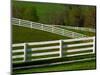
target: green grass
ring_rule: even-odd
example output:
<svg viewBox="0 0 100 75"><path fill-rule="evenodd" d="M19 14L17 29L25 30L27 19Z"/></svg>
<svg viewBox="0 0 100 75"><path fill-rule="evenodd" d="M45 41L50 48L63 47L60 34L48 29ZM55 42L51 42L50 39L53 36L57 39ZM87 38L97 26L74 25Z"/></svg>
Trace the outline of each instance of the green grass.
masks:
<svg viewBox="0 0 100 75"><path fill-rule="evenodd" d="M66 37L59 35L48 32L43 31L29 28L23 27L21 27L13 25L12 28L12 39L13 43L18 43L29 42L33 42L44 41L55 40L64 39L68 39L68 37Z"/></svg>
<svg viewBox="0 0 100 75"><path fill-rule="evenodd" d="M29 28L23 27L21 27L13 25L12 27L13 43L27 42L44 41L53 40L64 39L68 39L68 37L66 37L62 36L47 32L39 30ZM30 73L41 72L45 72L58 71L62 71L77 70L83 70L94 69L96 68L95 64L95 60L91 60L93 61L85 61L84 63L82 62L67 64L63 64L54 66L50 66L35 68L26 69L18 70L13 70L14 75L15 74L22 73ZM15 65L19 66L28 65L43 64L52 62L56 62L73 60L85 58L91 57L95 57L95 55L84 55L86 56L82 55L84 56L78 56L69 58L63 57L65 58L57 59L55 61L55 59L43 61L39 61L27 63L22 63L12 64ZM46 56L41 56L43 57L39 56L38 57L36 56L37 57L26 58L29 60L33 58L35 59L40 58L52 57L50 56L52 55L48 55ZM58 45L57 42L56 44L44 45L43 44L43 48L45 46ZM17 60L23 60L23 58L20 58L16 59L12 59L16 61ZM16 53L12 55L23 54L23 52L22 52L18 53ZM77 53L75 52L71 52L73 53L68 53L71 54ZM41 51L36 51L36 53L40 52ZM53 49L56 51L59 49ZM86 51L82 51L82 53L84 52L88 52ZM73 42L76 43L80 43L78 42ZM44 53L46 50L43 50ZM31 47L32 46L28 47L31 48ZM63 49L66 50L66 49L67 48ZM80 52L76 52L78 53L80 53ZM49 51L51 52L50 49ZM87 51L90 52L92 51ZM85 40L84 42L86 42ZM55 54L54 56L56 56ZM83 46L82 47L83 49ZM31 57L31 54L30 55Z"/></svg>
<svg viewBox="0 0 100 75"><path fill-rule="evenodd" d="M21 73L30 73L43 72L48 72L61 71L66 71L79 70L89 70L87 69L91 70L89 69L95 69L96 67L96 65L95 60L92 60L90 61L79 62L75 63L65 64L50 66L42 67L36 68L26 69L20 70L16 70L12 71L16 74Z"/></svg>

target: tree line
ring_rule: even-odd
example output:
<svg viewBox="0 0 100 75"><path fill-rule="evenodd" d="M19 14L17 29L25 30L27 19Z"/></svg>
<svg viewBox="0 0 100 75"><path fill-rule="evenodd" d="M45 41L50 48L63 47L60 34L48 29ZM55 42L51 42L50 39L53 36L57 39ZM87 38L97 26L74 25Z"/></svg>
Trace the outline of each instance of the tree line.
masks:
<svg viewBox="0 0 100 75"><path fill-rule="evenodd" d="M53 10L49 11L48 9L49 12L45 14L45 12L42 18L41 17L38 13L40 12L36 10L38 9L34 4L34 3L30 5L29 4L27 5L22 5L17 3L13 3L12 6L12 16L18 18L32 21L44 23L48 24L57 25L68 25L73 26L86 27L90 27L95 28L96 20L96 7L94 6L89 6L79 5L75 5L63 4L62 7L63 5L63 9L64 10L60 9L56 11L51 11ZM48 8L50 8L49 6ZM45 11L44 9L43 11Z"/></svg>

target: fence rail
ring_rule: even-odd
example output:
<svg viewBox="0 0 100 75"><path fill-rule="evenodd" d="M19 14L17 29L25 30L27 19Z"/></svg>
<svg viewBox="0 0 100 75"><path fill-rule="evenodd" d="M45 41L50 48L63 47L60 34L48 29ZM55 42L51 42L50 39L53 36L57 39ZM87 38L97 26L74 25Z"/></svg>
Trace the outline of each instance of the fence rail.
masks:
<svg viewBox="0 0 100 75"><path fill-rule="evenodd" d="M34 22L29 21L16 18L12 18L12 24L15 25L27 27L36 29L45 31L53 33L60 35L65 36L72 38L76 38L87 37L87 36L80 33L79 33L65 29L58 27L57 27L53 25L48 25Z"/></svg>
<svg viewBox="0 0 100 75"><path fill-rule="evenodd" d="M83 55L94 54L95 52L95 37L90 37L86 38L86 37L84 38L73 39L61 40L50 41L38 42L33 42L23 43L13 44L12 47L13 47L12 54L13 56L12 57L13 63L22 62L27 62L41 60L51 59L58 58L67 57L71 57Z"/></svg>
<svg viewBox="0 0 100 75"><path fill-rule="evenodd" d="M93 28L80 27L68 26L57 25L53 25L57 27L62 27L70 29L79 30L83 31L94 32L94 34L96 30Z"/></svg>

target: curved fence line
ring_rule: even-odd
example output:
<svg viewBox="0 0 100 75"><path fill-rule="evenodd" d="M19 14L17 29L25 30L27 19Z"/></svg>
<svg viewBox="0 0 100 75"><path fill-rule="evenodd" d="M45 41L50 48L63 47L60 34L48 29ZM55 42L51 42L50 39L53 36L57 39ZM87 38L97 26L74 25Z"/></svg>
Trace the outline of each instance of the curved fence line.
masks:
<svg viewBox="0 0 100 75"><path fill-rule="evenodd" d="M78 38L87 37L87 36L79 33L68 30L58 27L52 26L54 25L49 25L38 23L25 20L14 18L12 18L12 24L14 25L26 27L32 28L45 31L53 33L60 35L65 36L72 38Z"/></svg>

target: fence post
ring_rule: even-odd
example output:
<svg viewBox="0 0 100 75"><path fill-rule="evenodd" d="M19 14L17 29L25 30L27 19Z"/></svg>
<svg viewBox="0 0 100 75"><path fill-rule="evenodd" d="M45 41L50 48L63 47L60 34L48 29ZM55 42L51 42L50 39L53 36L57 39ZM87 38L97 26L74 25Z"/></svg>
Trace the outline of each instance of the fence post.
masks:
<svg viewBox="0 0 100 75"><path fill-rule="evenodd" d="M54 30L54 26L52 24L51 28L52 26L52 33Z"/></svg>
<svg viewBox="0 0 100 75"><path fill-rule="evenodd" d="M63 36L65 33L65 29L63 29Z"/></svg>
<svg viewBox="0 0 100 75"><path fill-rule="evenodd" d="M19 27L20 25L21 19L19 19Z"/></svg>
<svg viewBox="0 0 100 75"><path fill-rule="evenodd" d="M75 33L74 32L70 33L72 34L72 38L76 36L74 35Z"/></svg>
<svg viewBox="0 0 100 75"><path fill-rule="evenodd" d="M28 61L27 60L27 43L24 43L24 62Z"/></svg>
<svg viewBox="0 0 100 75"><path fill-rule="evenodd" d="M93 53L95 53L95 37L93 37Z"/></svg>
<svg viewBox="0 0 100 75"><path fill-rule="evenodd" d="M44 30L44 26L45 25L41 24L41 30Z"/></svg>
<svg viewBox="0 0 100 75"><path fill-rule="evenodd" d="M30 24L31 27L29 28L32 28L32 23L31 21Z"/></svg>
<svg viewBox="0 0 100 75"><path fill-rule="evenodd" d="M61 40L59 40L59 45L60 43L59 48L59 57L62 58L63 56L63 41Z"/></svg>

